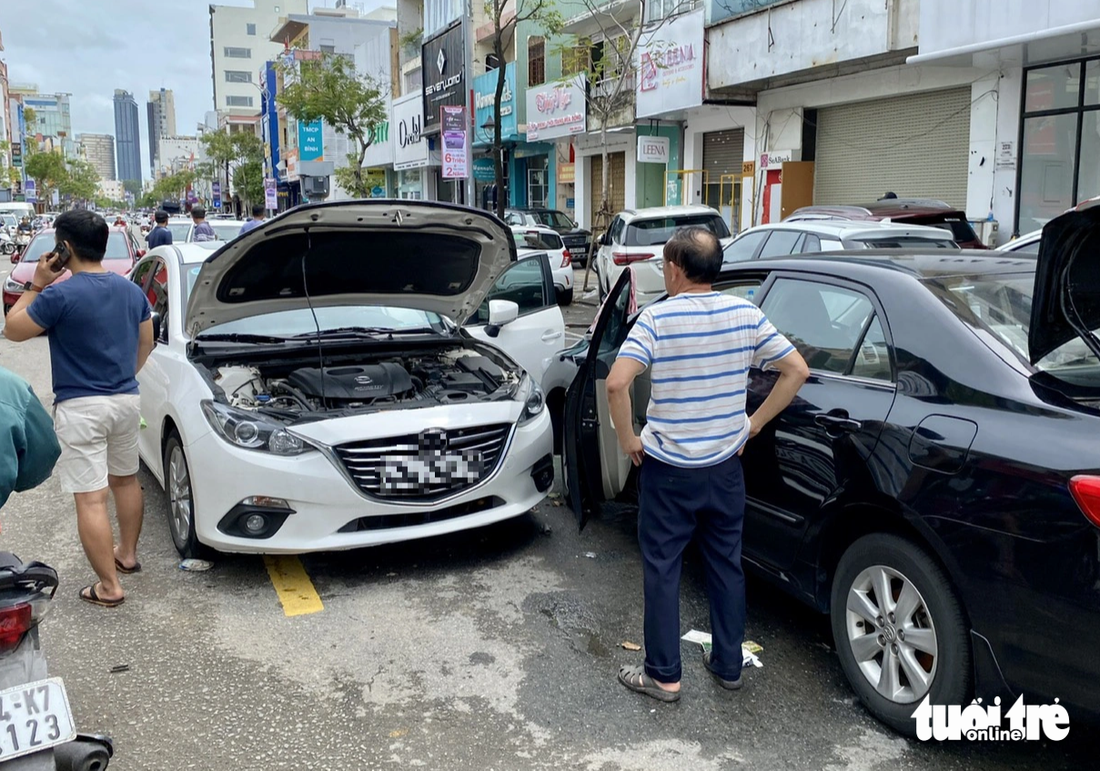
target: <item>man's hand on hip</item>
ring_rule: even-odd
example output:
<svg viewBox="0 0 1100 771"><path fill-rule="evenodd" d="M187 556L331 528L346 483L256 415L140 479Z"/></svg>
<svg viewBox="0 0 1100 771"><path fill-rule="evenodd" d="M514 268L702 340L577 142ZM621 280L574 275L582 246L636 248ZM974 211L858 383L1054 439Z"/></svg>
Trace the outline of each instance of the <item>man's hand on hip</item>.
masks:
<svg viewBox="0 0 1100 771"><path fill-rule="evenodd" d="M644 454L643 446L640 437L634 435L628 439L625 443L620 439L620 445L624 454L628 455L635 466L640 466L642 462Z"/></svg>

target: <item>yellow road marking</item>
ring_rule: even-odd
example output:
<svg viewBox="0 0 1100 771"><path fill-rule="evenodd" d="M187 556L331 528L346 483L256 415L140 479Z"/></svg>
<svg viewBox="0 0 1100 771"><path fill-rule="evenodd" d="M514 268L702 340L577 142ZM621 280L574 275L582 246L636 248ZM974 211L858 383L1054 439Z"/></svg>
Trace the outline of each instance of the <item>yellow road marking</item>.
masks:
<svg viewBox="0 0 1100 771"><path fill-rule="evenodd" d="M287 617L303 615L319 612L325 608L300 560L294 556L275 556L265 555L263 559L273 585Z"/></svg>

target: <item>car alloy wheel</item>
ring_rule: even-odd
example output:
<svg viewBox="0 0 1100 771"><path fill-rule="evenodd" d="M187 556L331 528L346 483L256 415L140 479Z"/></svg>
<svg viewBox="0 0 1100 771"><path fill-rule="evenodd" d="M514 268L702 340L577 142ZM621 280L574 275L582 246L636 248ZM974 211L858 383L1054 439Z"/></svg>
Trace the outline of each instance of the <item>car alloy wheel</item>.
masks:
<svg viewBox="0 0 1100 771"><path fill-rule="evenodd" d="M884 565L876 565L862 570L849 589L846 607L847 642L862 674L878 693L890 701L909 703L918 701L926 695L934 678L939 657L939 649L935 628L925 600L909 579L898 571Z"/></svg>
<svg viewBox="0 0 1100 771"><path fill-rule="evenodd" d="M187 460L178 434L173 431L168 437L165 446L164 465L165 488L168 498L168 516L170 532L174 545L183 558L203 558L209 556L210 550L199 542L196 535L192 486Z"/></svg>

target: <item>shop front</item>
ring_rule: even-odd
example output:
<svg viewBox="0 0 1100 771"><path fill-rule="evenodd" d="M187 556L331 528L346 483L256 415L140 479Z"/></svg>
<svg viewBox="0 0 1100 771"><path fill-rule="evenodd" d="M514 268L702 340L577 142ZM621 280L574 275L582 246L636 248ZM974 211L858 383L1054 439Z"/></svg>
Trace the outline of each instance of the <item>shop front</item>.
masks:
<svg viewBox="0 0 1100 771"><path fill-rule="evenodd" d="M443 32L424 42L422 49L423 109L422 132L427 140L438 147L442 134L442 112L444 107L467 107L467 97L463 24L456 22ZM472 203L466 201L467 180L444 177L443 167L440 165L431 169L428 185L434 189L434 199L461 204Z"/></svg>
<svg viewBox="0 0 1100 771"><path fill-rule="evenodd" d="M423 95L419 92L394 100L392 113L391 130L395 192L397 199L423 200L427 198L426 173L430 160L429 142L422 132L423 122Z"/></svg>
<svg viewBox="0 0 1100 771"><path fill-rule="evenodd" d="M526 112L526 143L517 147L514 154L512 196L515 206L533 208L563 208L570 216L577 207L574 190L570 189L576 182L575 167L571 168L575 160L572 139L584 135L587 125L584 84L583 78L579 77L565 83L549 83L527 89L525 102ZM562 192L571 193L562 200L559 194L559 181L564 185Z"/></svg>
<svg viewBox="0 0 1100 771"><path fill-rule="evenodd" d="M496 184L493 153L494 136L496 125L496 94L500 71L495 69L473 79L475 110L473 133L473 146L474 150L473 171L475 187L476 205L487 210L493 210L498 196L503 196L506 206L512 206L510 181L515 178L510 167L514 156L513 150L521 140L517 124L515 89L515 63L509 63L504 67L505 82L500 101L500 128L502 148L502 169L504 180L503 190L498 190Z"/></svg>

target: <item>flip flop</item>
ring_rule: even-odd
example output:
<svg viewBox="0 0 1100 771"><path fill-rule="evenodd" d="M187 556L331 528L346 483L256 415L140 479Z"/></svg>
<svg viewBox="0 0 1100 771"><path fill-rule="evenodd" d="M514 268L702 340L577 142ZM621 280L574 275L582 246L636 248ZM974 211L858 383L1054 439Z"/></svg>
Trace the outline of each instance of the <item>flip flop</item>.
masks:
<svg viewBox="0 0 1100 771"><path fill-rule="evenodd" d="M634 692L643 694L664 702L677 702L680 698L680 691L673 692L663 689L646 673L643 665L633 665L631 666L623 666L618 673L618 680L626 687Z"/></svg>
<svg viewBox="0 0 1100 771"><path fill-rule="evenodd" d="M711 663L711 651L706 651L703 656L704 666L725 690L739 690L742 686L742 681L740 676L735 680L731 681L723 678L716 672Z"/></svg>
<svg viewBox="0 0 1100 771"><path fill-rule="evenodd" d="M131 567L125 567L116 557L114 561L117 572L128 575L141 572L142 568L141 563L137 562Z"/></svg>
<svg viewBox="0 0 1100 771"><path fill-rule="evenodd" d="M79 595L80 599L90 604L110 608L118 607L125 601L125 597L117 599L108 599L100 598L96 591L96 584L83 587L80 591Z"/></svg>

